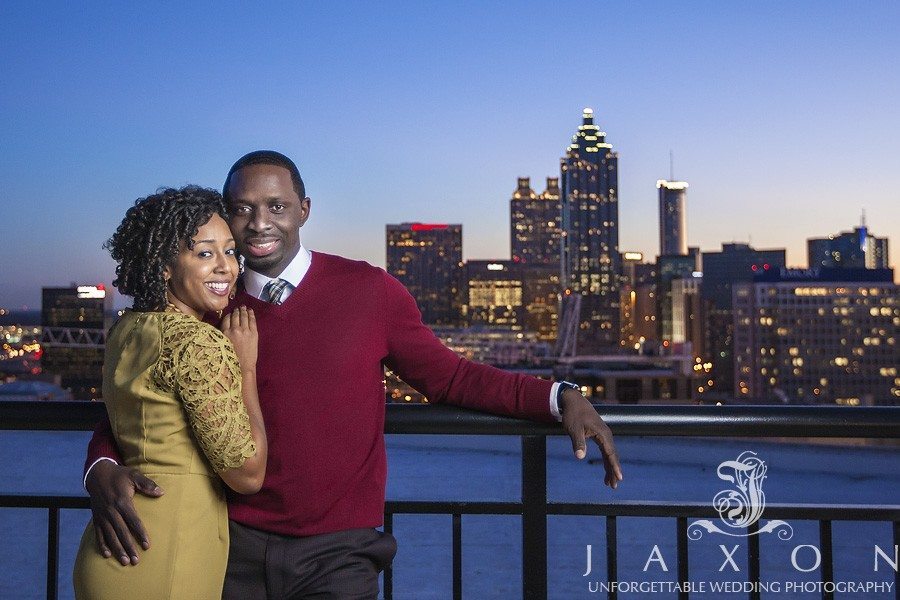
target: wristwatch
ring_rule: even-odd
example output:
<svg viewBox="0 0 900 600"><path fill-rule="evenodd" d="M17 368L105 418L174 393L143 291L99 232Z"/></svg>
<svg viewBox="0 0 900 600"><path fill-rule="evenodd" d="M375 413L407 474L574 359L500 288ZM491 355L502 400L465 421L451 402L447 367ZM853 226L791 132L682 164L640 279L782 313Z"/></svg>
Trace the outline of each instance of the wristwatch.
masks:
<svg viewBox="0 0 900 600"><path fill-rule="evenodd" d="M556 404L559 412L561 416L563 411L561 401L563 393L566 389L574 389L580 393L581 389L577 384L571 382L565 381L560 381L557 389Z"/></svg>

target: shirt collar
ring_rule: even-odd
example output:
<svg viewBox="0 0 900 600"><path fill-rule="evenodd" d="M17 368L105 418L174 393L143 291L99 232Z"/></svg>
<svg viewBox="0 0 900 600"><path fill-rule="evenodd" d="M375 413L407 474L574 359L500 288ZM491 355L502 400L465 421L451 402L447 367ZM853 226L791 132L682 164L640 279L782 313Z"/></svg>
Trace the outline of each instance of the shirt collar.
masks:
<svg viewBox="0 0 900 600"><path fill-rule="evenodd" d="M299 284L309 269L311 262L311 252L301 245L295 257L277 278L286 280L292 287L296 288ZM247 293L257 298L261 298L262 293L264 286L274 279L253 270L245 266L242 278L243 284Z"/></svg>

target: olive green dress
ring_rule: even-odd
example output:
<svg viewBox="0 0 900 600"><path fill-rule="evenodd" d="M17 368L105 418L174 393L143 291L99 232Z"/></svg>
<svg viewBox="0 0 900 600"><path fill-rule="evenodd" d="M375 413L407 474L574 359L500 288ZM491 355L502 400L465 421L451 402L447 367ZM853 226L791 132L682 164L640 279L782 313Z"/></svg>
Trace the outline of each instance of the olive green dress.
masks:
<svg viewBox="0 0 900 600"><path fill-rule="evenodd" d="M81 541L74 572L75 596L81 599L220 599L228 555L228 519L221 481L215 472L241 466L246 458L255 454L248 416L241 395L241 371L231 342L219 330L188 315L175 312L129 312L123 315L108 335L103 376L103 393L111 426L125 465L136 468L159 484L166 493L158 499L135 494L135 507L149 534L152 548L141 552L138 566L122 566L115 557L105 559L98 553L93 524L89 522Z"/></svg>

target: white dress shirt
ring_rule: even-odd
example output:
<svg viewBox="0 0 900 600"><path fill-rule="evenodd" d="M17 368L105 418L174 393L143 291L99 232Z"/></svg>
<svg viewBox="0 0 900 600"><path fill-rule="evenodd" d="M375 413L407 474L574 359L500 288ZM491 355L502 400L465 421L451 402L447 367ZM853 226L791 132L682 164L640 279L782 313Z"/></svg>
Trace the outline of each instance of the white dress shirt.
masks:
<svg viewBox="0 0 900 600"><path fill-rule="evenodd" d="M245 267L242 279L246 293L261 300L265 286L270 282L276 279L284 279L292 287L285 287L281 297L281 302L285 302L292 292L299 284L310 268L312 257L312 253L301 245L299 250L294 258L284 270L276 278L272 278Z"/></svg>

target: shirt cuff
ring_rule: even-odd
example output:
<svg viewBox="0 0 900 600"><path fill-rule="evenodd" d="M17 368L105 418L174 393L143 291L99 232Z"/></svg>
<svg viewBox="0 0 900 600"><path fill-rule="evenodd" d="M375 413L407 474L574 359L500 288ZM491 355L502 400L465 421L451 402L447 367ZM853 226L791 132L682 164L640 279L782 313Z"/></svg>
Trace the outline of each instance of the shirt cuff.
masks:
<svg viewBox="0 0 900 600"><path fill-rule="evenodd" d="M86 481L88 476L90 472L94 467L96 465L100 462L105 460L112 462L118 466L118 462L111 458L105 457L100 457L91 464L87 469L83 478L83 486L86 491Z"/></svg>
<svg viewBox="0 0 900 600"><path fill-rule="evenodd" d="M549 406L551 415L558 421L562 422L562 417L559 409L558 402L558 395L560 383L554 382L550 390Z"/></svg>

